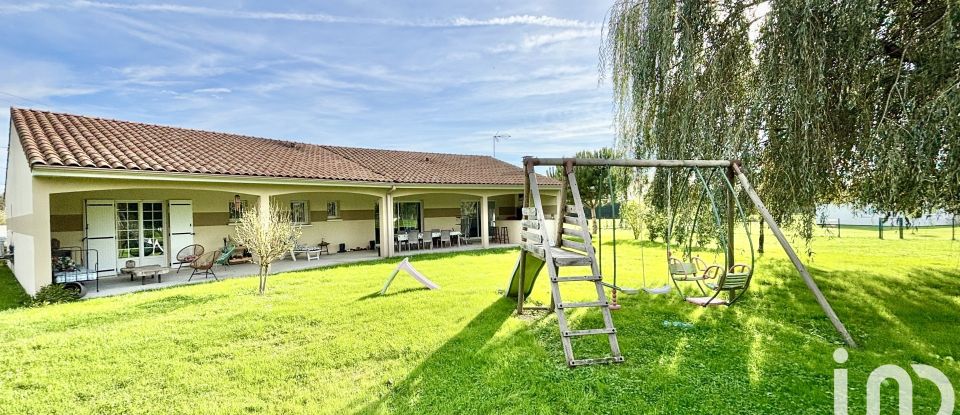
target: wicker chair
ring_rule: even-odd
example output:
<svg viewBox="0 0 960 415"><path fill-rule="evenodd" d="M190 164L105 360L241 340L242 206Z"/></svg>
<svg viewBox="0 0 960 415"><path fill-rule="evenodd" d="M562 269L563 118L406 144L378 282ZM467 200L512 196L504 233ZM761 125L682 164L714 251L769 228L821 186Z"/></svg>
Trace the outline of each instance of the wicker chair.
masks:
<svg viewBox="0 0 960 415"><path fill-rule="evenodd" d="M219 280L212 269L215 264L217 259L221 256L221 250L218 250L206 253L200 256L190 263L190 266L193 270L190 277L187 282L191 281L194 276L201 274L206 278L212 275L217 280Z"/></svg>
<svg viewBox="0 0 960 415"><path fill-rule="evenodd" d="M176 259L179 264L177 271L178 274L182 268L183 264L190 264L198 258L205 252L204 247L198 244L194 244L185 247L178 252L176 256Z"/></svg>

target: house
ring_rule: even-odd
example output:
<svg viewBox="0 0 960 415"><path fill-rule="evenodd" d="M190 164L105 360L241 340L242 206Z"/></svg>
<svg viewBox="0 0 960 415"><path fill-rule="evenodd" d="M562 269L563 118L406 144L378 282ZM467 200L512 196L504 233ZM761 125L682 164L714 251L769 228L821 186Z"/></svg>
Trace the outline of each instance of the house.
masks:
<svg viewBox="0 0 960 415"><path fill-rule="evenodd" d="M304 244L330 243L334 250L342 243L347 249L376 247L382 257L395 255L394 235L410 230L454 229L473 239L477 247L489 247L493 230L508 229L510 241L519 241L519 207L522 203L524 176L522 168L485 156L399 151L320 145L17 108L12 108L5 190L13 272L29 294L53 281L52 249L72 247L95 250L97 259L84 259L99 277L114 275L129 259L140 265L177 266L176 252L195 242L209 249L220 247L233 233L233 224L245 207L278 204L289 211L291 219L302 226ZM538 180L546 185L546 203L554 205L559 187L556 181L539 175Z"/></svg>

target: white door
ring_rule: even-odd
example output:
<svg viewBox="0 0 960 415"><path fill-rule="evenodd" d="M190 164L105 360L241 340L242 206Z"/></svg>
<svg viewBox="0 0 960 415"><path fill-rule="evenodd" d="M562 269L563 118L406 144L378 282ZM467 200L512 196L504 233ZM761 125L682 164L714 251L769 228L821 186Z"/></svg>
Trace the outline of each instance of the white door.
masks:
<svg viewBox="0 0 960 415"><path fill-rule="evenodd" d="M194 234L192 204L192 200L170 200L168 209L170 238L169 244L170 248L170 261L171 265L178 265L179 263L176 258L177 253L185 247L194 244Z"/></svg>
<svg viewBox="0 0 960 415"><path fill-rule="evenodd" d="M88 257L86 261L86 268L91 269L96 268L99 274L113 275L116 271L115 267L117 260L116 229L115 207L113 201L99 200L86 200L85 205L85 233L84 238L85 248L93 251L88 252Z"/></svg>

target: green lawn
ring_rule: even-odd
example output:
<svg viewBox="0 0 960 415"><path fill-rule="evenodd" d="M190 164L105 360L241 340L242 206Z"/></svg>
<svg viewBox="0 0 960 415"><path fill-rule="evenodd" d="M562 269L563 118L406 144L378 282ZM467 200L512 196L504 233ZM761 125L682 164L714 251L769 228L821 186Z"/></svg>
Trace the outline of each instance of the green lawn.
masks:
<svg viewBox="0 0 960 415"><path fill-rule="evenodd" d="M29 298L17 281L14 276L6 265L0 265L0 311L8 309L20 307L26 304L29 300Z"/></svg>
<svg viewBox="0 0 960 415"><path fill-rule="evenodd" d="M864 413L865 378L877 365L921 363L939 367L960 390L960 334L960 242L950 242L948 227L944 238L879 241L871 231L845 230L842 238L820 237L813 242L810 269L860 345L841 366L831 358L841 341L769 233L752 290L735 307L703 309L682 302L678 296L624 296L614 317L626 362L618 365L567 369L553 315L515 317L513 302L499 296L518 253L508 250L414 257L413 264L442 287L439 291L420 290L412 279L400 275L386 297L373 295L398 260L271 276L266 297L256 295L256 278L244 278L39 308L20 308L0 312L0 413L254 413L258 412L385 413L832 413L833 369L849 368L851 413ZM662 245L621 240L618 247L621 284L641 285L640 250L643 246L648 285L663 284L664 252ZM914 377L916 413L935 414L939 396L933 384ZM600 327L599 312L575 312L571 320L581 327ZM579 354L602 353L605 342L576 343ZM885 412L894 413L894 385L883 386ZM565 298L589 298L588 285L567 291ZM533 300L546 301L547 286L541 278ZM663 321L691 322L693 328L665 327ZM612 259L606 246L603 262Z"/></svg>

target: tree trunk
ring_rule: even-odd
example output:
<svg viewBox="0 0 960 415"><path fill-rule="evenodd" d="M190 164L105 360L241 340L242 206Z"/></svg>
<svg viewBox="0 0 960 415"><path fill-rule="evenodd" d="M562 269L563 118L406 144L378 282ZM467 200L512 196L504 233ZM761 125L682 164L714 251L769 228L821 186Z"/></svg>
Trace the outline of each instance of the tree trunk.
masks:
<svg viewBox="0 0 960 415"><path fill-rule="evenodd" d="M266 286L267 276L269 265L261 265L259 272L259 294L262 295L265 293Z"/></svg>
<svg viewBox="0 0 960 415"><path fill-rule="evenodd" d="M592 221L593 233L597 234L599 232L597 220L597 213L596 206L591 206L590 208L592 217Z"/></svg>
<svg viewBox="0 0 960 415"><path fill-rule="evenodd" d="M757 252L761 254L764 253L764 226L762 218L759 222L759 229L758 246L758 250Z"/></svg>

